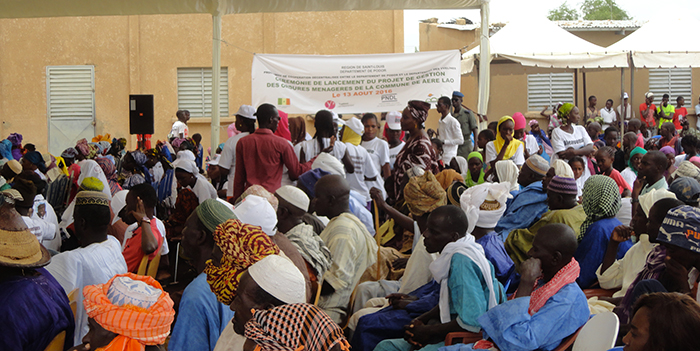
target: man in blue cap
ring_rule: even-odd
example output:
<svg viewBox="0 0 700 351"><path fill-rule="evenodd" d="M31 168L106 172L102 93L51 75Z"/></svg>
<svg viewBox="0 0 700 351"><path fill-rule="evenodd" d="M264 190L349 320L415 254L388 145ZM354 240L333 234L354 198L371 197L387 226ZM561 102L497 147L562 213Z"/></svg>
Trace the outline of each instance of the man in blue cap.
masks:
<svg viewBox="0 0 700 351"><path fill-rule="evenodd" d="M454 91L452 97L452 108L453 106L452 116L457 119L460 125L464 140L463 144L458 146L457 155L467 159L472 150L471 138L471 134L478 135L478 123L472 111L462 106L464 94L458 91Z"/></svg>

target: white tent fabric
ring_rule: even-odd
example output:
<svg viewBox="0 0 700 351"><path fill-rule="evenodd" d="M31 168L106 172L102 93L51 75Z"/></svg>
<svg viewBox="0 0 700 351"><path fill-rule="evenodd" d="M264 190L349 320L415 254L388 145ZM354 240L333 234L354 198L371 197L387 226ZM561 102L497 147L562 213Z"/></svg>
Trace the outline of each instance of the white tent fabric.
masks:
<svg viewBox="0 0 700 351"><path fill-rule="evenodd" d="M187 14L198 13L217 14L289 12L324 11L426 9L479 9L483 1L479 0L299 0L0 0L0 18L56 17L67 16L135 15L164 14Z"/></svg>
<svg viewBox="0 0 700 351"><path fill-rule="evenodd" d="M509 59L528 66L560 68L599 68L628 67L626 55L621 51L616 52L593 44L568 32L549 20L541 20L515 21L509 23L491 38L490 60L500 57ZM463 54L462 67L462 75L471 72L474 67L474 62L477 58L481 47L476 47Z"/></svg>
<svg viewBox="0 0 700 351"><path fill-rule="evenodd" d="M700 28L700 21L690 17L683 17L663 16L663 18L658 18L650 21L623 39L608 47L609 51L621 51L632 52L633 66L653 68L660 67L666 68L679 67L700 67L700 40L697 40L698 28Z"/></svg>

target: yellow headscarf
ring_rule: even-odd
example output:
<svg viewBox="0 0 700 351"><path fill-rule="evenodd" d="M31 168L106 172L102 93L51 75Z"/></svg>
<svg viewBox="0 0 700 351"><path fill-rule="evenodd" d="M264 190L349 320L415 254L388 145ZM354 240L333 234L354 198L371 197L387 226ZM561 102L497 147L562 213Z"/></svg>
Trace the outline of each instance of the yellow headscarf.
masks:
<svg viewBox="0 0 700 351"><path fill-rule="evenodd" d="M515 125L513 118L509 116L504 116L499 119L497 126L496 139L494 142L494 145L496 150L496 154L499 154L501 150L505 143L505 140L501 137L500 130L500 126L507 121L511 121ZM507 148L503 157L503 160L507 160L513 157L517 150L519 146L523 144L522 141L516 140L518 139L513 139L509 144Z"/></svg>
<svg viewBox="0 0 700 351"><path fill-rule="evenodd" d="M357 134L357 133L347 126L343 129L342 140L343 142L350 143L356 146L357 146L361 143L362 139L361 135Z"/></svg>

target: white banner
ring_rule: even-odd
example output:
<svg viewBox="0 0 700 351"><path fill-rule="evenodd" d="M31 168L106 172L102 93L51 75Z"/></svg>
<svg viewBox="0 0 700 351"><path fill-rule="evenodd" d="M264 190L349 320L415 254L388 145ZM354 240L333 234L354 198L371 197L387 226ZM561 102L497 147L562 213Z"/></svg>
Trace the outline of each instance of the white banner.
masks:
<svg viewBox="0 0 700 351"><path fill-rule="evenodd" d="M434 104L440 96L451 96L453 91L460 90L460 52L456 50L401 54L341 55L334 56L259 54L254 55L252 67L252 104L256 107L263 103L270 103L287 113L300 114L314 113L322 109L328 109L340 114L345 113L380 112L403 109L409 100L421 100Z"/></svg>

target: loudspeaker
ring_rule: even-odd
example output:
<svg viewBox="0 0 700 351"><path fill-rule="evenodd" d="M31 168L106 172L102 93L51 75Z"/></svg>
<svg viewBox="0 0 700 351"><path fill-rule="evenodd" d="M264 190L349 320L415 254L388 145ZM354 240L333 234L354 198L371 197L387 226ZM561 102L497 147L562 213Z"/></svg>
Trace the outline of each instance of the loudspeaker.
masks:
<svg viewBox="0 0 700 351"><path fill-rule="evenodd" d="M130 134L154 134L154 104L153 95L130 95L129 98L130 107L129 118Z"/></svg>

